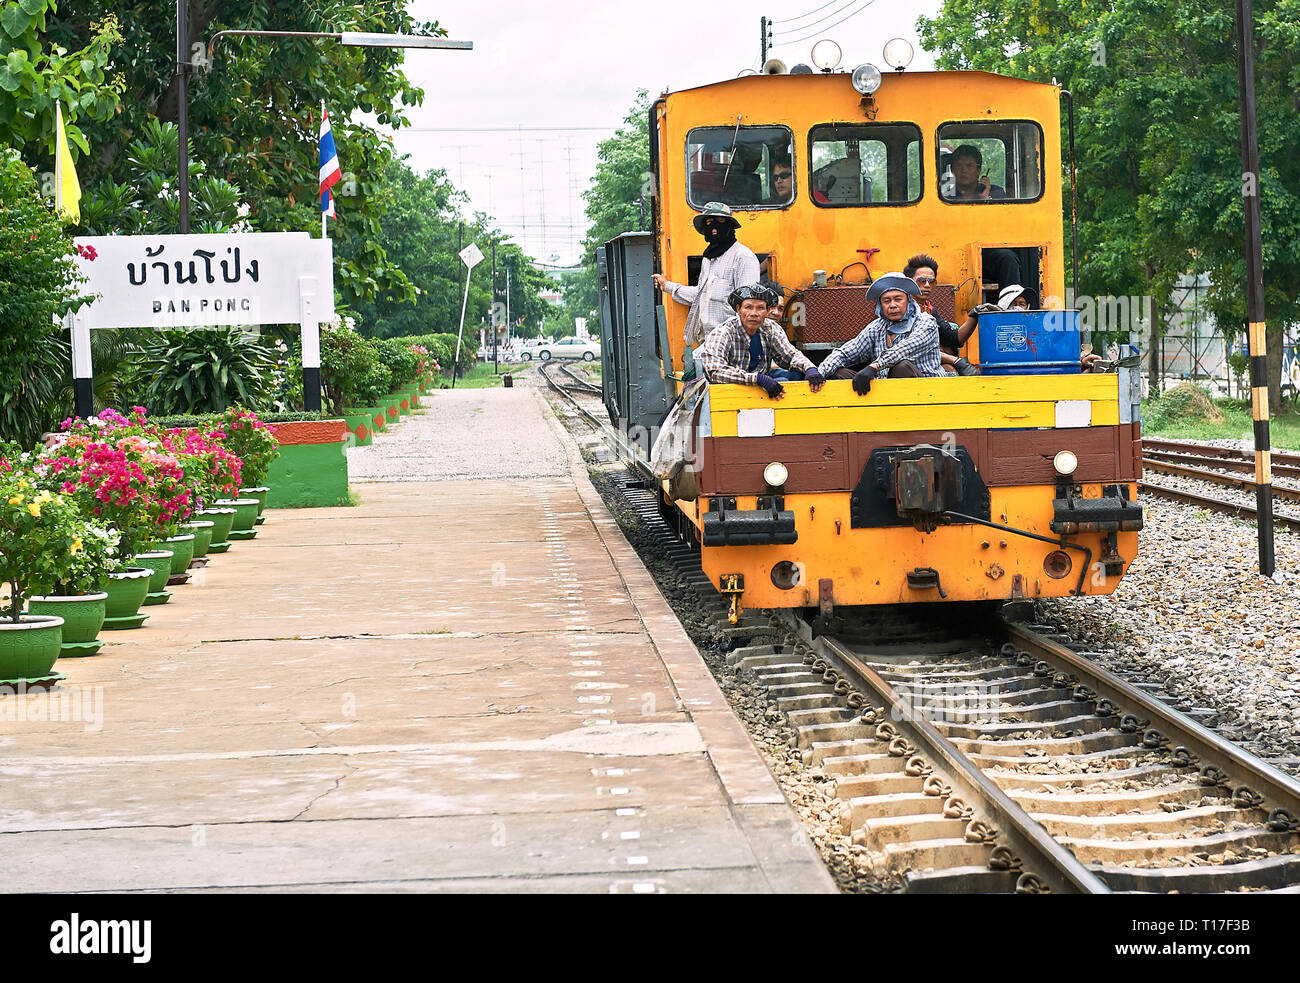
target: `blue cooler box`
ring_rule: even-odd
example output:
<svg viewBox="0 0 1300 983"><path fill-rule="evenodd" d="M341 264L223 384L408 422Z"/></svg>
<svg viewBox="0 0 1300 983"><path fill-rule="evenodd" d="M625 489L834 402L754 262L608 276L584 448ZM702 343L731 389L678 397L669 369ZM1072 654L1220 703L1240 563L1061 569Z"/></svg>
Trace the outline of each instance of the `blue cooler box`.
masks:
<svg viewBox="0 0 1300 983"><path fill-rule="evenodd" d="M1044 310L994 313L981 315L978 322L980 370L983 375L1038 374L1064 374L1080 372L1080 343L1079 312L1074 310Z"/></svg>

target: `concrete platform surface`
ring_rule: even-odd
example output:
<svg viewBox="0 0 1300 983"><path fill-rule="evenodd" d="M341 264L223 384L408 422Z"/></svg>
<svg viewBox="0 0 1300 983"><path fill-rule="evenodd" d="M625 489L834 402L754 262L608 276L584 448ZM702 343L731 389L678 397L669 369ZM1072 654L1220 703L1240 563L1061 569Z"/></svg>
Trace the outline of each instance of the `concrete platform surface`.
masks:
<svg viewBox="0 0 1300 983"><path fill-rule="evenodd" d="M835 890L826 870L709 672L588 481L581 459L537 392L517 388L434 394L430 408L353 454L360 507L272 511L254 540L216 557L137 631L107 632L101 655L57 664L68 679L53 696L0 697L0 843L11 860L8 891L810 892ZM505 423L524 450L494 456Z"/></svg>

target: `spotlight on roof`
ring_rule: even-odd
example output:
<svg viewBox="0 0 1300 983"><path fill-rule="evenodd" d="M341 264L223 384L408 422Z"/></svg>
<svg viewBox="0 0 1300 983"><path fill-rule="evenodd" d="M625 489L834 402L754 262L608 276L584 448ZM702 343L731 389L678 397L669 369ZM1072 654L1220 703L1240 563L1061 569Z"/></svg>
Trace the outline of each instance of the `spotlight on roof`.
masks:
<svg viewBox="0 0 1300 983"><path fill-rule="evenodd" d="M883 52L883 58L890 67L898 71L904 71L910 63L914 55L914 49L910 42L902 38L893 38L885 46Z"/></svg>
<svg viewBox="0 0 1300 983"><path fill-rule="evenodd" d="M824 72L829 72L839 66L842 58L842 52L840 46L832 40L824 39L817 42L813 47L811 53L811 58L815 66Z"/></svg>
<svg viewBox="0 0 1300 983"><path fill-rule="evenodd" d="M881 85L882 77L878 68L869 63L863 63L855 68L851 76L851 83L856 92L864 96L873 94Z"/></svg>
<svg viewBox="0 0 1300 983"><path fill-rule="evenodd" d="M797 74L802 75L815 74L812 68L806 64L800 63L791 68L789 74Z"/></svg>

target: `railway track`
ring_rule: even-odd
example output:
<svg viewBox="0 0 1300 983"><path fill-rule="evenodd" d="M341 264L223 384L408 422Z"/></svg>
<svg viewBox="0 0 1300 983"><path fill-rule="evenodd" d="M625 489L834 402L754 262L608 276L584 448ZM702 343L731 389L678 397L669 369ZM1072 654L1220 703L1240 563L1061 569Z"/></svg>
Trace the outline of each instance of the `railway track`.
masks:
<svg viewBox="0 0 1300 983"><path fill-rule="evenodd" d="M1016 626L996 627L992 640L940 634L910 611L871 614L873 621L832 625L829 633L815 639L806 625L785 616L774 616L795 638L794 645L748 647L732 653L735 662L753 671L796 733L805 761L835 780L843 830L868 851L877 871L904 890L919 892L1011 891L1029 893L1300 891L1300 784L1134 686L1043 637Z"/></svg>
<svg viewBox="0 0 1300 983"><path fill-rule="evenodd" d="M1256 481L1242 474L1253 474L1254 462L1246 452L1182 442L1143 439L1143 470L1211 485L1236 489L1253 495L1257 487ZM1257 518L1259 509L1254 505L1151 481L1139 481L1139 489L1145 493L1197 506L1215 512L1242 517ZM1300 455L1274 453L1272 470L1274 478L1300 478ZM1274 482L1272 489L1274 499L1287 503L1300 503L1300 488ZM1300 529L1300 516L1274 508L1274 524L1291 529Z"/></svg>
<svg viewBox="0 0 1300 983"><path fill-rule="evenodd" d="M748 612L727 637L754 641L729 653L728 662L748 670L793 732L804 762L835 784L841 831L868 855L881 888L917 892L1109 893L1114 892L1300 892L1300 783L1200 724L1216 711L1163 700L1039 634L994 620L976 635L937 628L952 621L908 609L886 609L852 622L839 617L820 636L791 613ZM665 522L641 465L617 485L622 495L704 605L720 598L700 569L698 553ZM542 367L547 383L633 465L640 463L618 434Z"/></svg>
<svg viewBox="0 0 1300 983"><path fill-rule="evenodd" d="M549 360L538 364L538 371L549 388L559 396L593 428L617 454L620 460L637 473L638 477L648 481L653 479L644 455L626 436L613 427L603 415L605 407L600 407L601 417L576 397L574 390L590 397L599 396L602 391L576 375L563 366L558 366ZM567 383L557 380L552 374L552 369L557 369L571 380Z"/></svg>

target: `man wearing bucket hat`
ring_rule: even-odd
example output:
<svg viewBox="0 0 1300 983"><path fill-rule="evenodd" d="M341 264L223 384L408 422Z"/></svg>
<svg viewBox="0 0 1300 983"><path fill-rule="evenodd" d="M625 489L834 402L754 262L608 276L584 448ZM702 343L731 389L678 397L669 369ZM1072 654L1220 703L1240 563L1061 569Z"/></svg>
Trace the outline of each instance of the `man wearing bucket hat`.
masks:
<svg viewBox="0 0 1300 983"><path fill-rule="evenodd" d="M759 386L774 400L784 396L782 381L807 381L813 393L819 391L824 383L823 374L790 343L780 325L767 317L768 310L777 300L776 292L764 286L746 285L734 290L728 299L736 312L710 334L700 349L699 359L709 380L718 383ZM770 369L773 362L783 368L778 370Z"/></svg>
<svg viewBox="0 0 1300 983"><path fill-rule="evenodd" d="M701 213L694 218L693 225L707 242L696 287L670 282L660 272L652 275L656 288L669 294L676 302L689 305L685 334L686 343L693 348L700 345L708 335L734 313L728 305L729 294L741 286L757 284L760 278L760 263L751 249L736 241L735 234L740 225L727 204L715 201L707 203Z"/></svg>
<svg viewBox="0 0 1300 983"><path fill-rule="evenodd" d="M899 271L880 276L867 291L867 301L875 301L877 317L852 339L833 351L821 364L820 369L825 378L852 378L854 391L862 396L869 392L871 381L881 377L941 377L945 375L941 365L938 326L933 316L922 311L916 300L921 292L916 282Z"/></svg>

